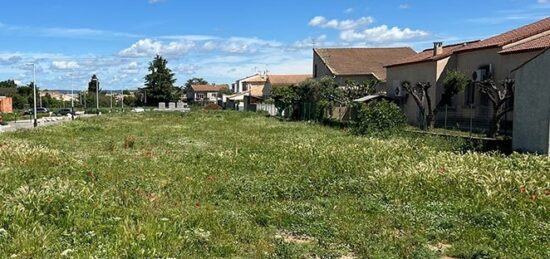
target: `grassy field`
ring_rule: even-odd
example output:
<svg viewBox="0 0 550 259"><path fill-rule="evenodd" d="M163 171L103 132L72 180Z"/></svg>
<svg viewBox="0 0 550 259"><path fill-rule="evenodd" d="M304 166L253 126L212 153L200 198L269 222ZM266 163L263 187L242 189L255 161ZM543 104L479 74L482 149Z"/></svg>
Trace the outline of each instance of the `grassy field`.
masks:
<svg viewBox="0 0 550 259"><path fill-rule="evenodd" d="M537 156L463 153L464 143L446 140L440 137L406 135L384 139L353 136L344 131L305 123L282 122L254 114L227 112L193 112L188 114L160 113L112 115L29 131L0 135L0 258L57 257L188 257L363 258L438 258L445 256L464 258L550 258L550 158Z"/></svg>

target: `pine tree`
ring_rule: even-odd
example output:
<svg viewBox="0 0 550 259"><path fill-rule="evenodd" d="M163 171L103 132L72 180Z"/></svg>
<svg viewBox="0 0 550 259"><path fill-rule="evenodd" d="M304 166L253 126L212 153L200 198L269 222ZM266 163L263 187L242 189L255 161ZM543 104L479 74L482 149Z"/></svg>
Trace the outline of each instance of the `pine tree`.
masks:
<svg viewBox="0 0 550 259"><path fill-rule="evenodd" d="M92 93L95 94L96 92L96 87L98 87L99 83L97 76L94 74L91 79L88 85L88 91L91 95ZM98 90L101 91L101 89Z"/></svg>
<svg viewBox="0 0 550 259"><path fill-rule="evenodd" d="M145 77L145 88L141 89L142 93L147 95L147 104L157 104L160 102L171 102L179 100L180 94L178 90L173 84L177 81L174 77L174 73L167 66L168 61L158 54L151 63L150 61L149 70L150 74Z"/></svg>

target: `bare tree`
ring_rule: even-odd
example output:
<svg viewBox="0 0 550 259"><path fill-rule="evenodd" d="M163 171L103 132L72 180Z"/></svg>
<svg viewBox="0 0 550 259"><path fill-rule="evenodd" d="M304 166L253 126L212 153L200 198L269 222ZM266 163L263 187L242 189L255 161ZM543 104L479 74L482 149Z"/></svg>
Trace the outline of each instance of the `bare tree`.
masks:
<svg viewBox="0 0 550 259"><path fill-rule="evenodd" d="M433 86L428 82L419 82L413 87L409 81L402 82L402 87L406 89L408 93L412 96L419 109L422 116L425 120L427 122L423 125L424 129L431 128L434 126L435 120L435 116L432 102L431 98L429 94L429 89ZM424 105L424 98L426 99L425 104L427 105Z"/></svg>
<svg viewBox="0 0 550 259"><path fill-rule="evenodd" d="M505 79L498 83L491 79L480 82L476 85L480 88L480 92L486 94L491 102L493 106L494 111L490 129L486 136L493 138L497 135L500 130L500 125L503 118L505 114L513 110L513 105L507 105L507 103L511 103L514 97L515 87L515 81L512 79Z"/></svg>

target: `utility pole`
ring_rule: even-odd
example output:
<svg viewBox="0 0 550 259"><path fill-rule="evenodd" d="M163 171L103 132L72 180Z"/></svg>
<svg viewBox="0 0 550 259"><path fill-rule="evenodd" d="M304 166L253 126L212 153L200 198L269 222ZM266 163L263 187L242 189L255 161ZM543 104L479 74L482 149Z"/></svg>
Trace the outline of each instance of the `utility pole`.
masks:
<svg viewBox="0 0 550 259"><path fill-rule="evenodd" d="M122 109L123 114L124 112L124 90L121 91L122 95L121 94L122 98L122 103L121 101Z"/></svg>
<svg viewBox="0 0 550 259"><path fill-rule="evenodd" d="M28 65L32 65L33 67L33 122L33 126L36 127L38 126L37 117L37 94L36 75L36 68L35 70L36 65L33 63L28 63Z"/></svg>

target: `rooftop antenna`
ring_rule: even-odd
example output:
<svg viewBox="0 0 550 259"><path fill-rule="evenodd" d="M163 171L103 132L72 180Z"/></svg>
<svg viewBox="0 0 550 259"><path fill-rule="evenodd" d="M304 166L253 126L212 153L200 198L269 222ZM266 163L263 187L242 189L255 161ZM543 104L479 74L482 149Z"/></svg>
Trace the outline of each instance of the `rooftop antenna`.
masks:
<svg viewBox="0 0 550 259"><path fill-rule="evenodd" d="M312 48L315 49L316 45L316 41L313 37L311 40Z"/></svg>

